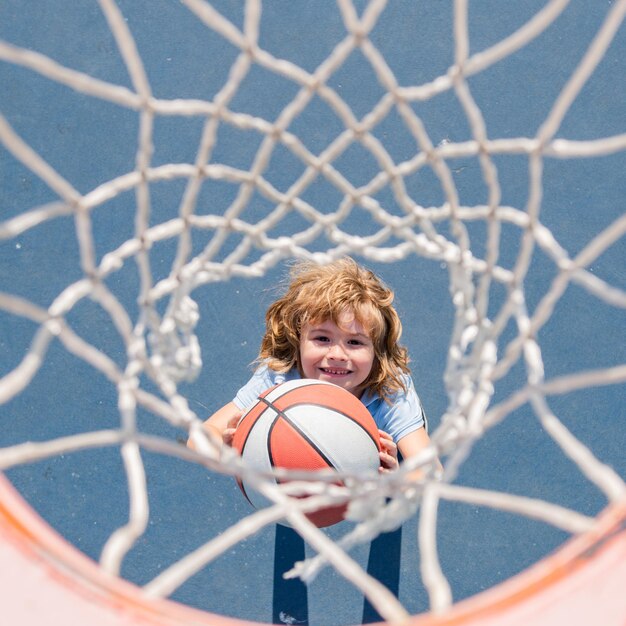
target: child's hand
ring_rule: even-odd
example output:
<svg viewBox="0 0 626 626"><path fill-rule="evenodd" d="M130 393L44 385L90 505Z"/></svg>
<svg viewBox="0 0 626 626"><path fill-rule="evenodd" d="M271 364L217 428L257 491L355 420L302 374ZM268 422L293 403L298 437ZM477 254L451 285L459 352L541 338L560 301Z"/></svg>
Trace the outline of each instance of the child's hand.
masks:
<svg viewBox="0 0 626 626"><path fill-rule="evenodd" d="M391 436L387 433L379 429L380 443L383 450L379 453L381 465L378 472L383 473L397 470L399 466L397 457L398 453L397 447Z"/></svg>
<svg viewBox="0 0 626 626"><path fill-rule="evenodd" d="M238 415L233 417L228 421L227 426L222 433L222 438L224 445L231 447L233 439L240 417Z"/></svg>

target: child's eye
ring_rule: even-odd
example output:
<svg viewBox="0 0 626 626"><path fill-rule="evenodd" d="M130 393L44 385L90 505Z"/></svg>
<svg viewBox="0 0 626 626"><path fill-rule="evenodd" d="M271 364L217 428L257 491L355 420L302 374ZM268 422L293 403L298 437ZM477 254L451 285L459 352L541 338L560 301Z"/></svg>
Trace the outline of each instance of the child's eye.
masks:
<svg viewBox="0 0 626 626"><path fill-rule="evenodd" d="M315 341L326 342L329 340L327 336L321 335L317 335L319 336L315 336L314 339Z"/></svg>
<svg viewBox="0 0 626 626"><path fill-rule="evenodd" d="M359 346L364 345L364 342L360 340L356 339L353 339L348 342L350 346L351 345L355 345Z"/></svg>

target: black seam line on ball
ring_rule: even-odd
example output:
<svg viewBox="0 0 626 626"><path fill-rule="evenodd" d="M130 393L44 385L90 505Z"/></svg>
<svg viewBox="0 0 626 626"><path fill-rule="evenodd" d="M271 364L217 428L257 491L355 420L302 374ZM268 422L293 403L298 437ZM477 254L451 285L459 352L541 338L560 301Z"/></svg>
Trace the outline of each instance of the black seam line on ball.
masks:
<svg viewBox="0 0 626 626"><path fill-rule="evenodd" d="M270 443L271 437L271 433L277 422L279 417L283 418L319 455L324 460L328 467L337 470L335 466L315 443L287 416L285 412L273 405L273 403L263 398L259 399L268 407L275 411L277 415L270 427L267 440L268 452L269 459L272 467L276 467L272 456Z"/></svg>

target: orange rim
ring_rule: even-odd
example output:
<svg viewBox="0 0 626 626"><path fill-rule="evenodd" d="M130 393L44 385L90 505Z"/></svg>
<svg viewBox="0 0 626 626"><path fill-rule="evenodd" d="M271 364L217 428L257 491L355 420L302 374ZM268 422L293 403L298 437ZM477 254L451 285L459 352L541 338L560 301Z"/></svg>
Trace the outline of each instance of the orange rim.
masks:
<svg viewBox="0 0 626 626"><path fill-rule="evenodd" d="M425 614L412 617L409 623L415 626L489 625L554 624L565 616L569 626L594 623L626 625L626 596L622 589L626 574L626 499L607 507L598 517L597 524L589 531L568 541L557 551L519 575L485 592L459 603L442 615ZM97 564L66 541L33 511L4 476L0 473L0 544L3 550L3 567L10 571L17 563L39 574L37 584L72 592L76 604L82 602L94 605L106 625L105 614L116 619L123 613L127 623L159 626L192 625L232 626L253 623L208 613L168 600L157 600L145 597L139 587L102 571ZM22 593L27 604L29 595L39 593L32 587L32 576L26 580L16 574L5 585L4 596L14 598ZM25 624L23 617L33 616L31 610L15 617Z"/></svg>

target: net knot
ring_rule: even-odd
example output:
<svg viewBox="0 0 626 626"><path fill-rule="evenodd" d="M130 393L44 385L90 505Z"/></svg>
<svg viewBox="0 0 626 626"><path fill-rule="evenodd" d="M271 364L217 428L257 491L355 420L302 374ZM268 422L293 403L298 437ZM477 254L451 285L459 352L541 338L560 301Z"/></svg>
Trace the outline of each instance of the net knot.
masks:
<svg viewBox="0 0 626 626"><path fill-rule="evenodd" d="M449 68L447 73L448 77L449 77L453 84L458 82L463 79L465 75L464 70L464 66L456 64Z"/></svg>
<svg viewBox="0 0 626 626"><path fill-rule="evenodd" d="M253 42L246 39L243 43L241 47L241 51L247 56L248 56L250 60L254 60L254 58L257 52L258 48Z"/></svg>
<svg viewBox="0 0 626 626"><path fill-rule="evenodd" d="M354 140L358 141L362 141L363 137L366 131L360 124L355 126L351 129Z"/></svg>
<svg viewBox="0 0 626 626"><path fill-rule="evenodd" d="M312 75L307 84L307 89L311 92L316 92L319 88L322 83L322 82L318 76Z"/></svg>
<svg viewBox="0 0 626 626"><path fill-rule="evenodd" d="M354 43L355 47L360 47L363 43L367 36L367 33L363 25L359 24L352 32L352 35L354 39Z"/></svg>
<svg viewBox="0 0 626 626"><path fill-rule="evenodd" d="M277 125L273 125L269 133L269 137L276 142L280 142L282 138L284 131L284 129Z"/></svg>
<svg viewBox="0 0 626 626"><path fill-rule="evenodd" d="M194 332L195 327L199 319L199 313L197 303L188 296L183 296L170 314L166 316L158 328L149 334L149 342L152 349L151 363L166 379L177 382L184 380L189 381L194 381L202 367L201 352L199 342Z"/></svg>

